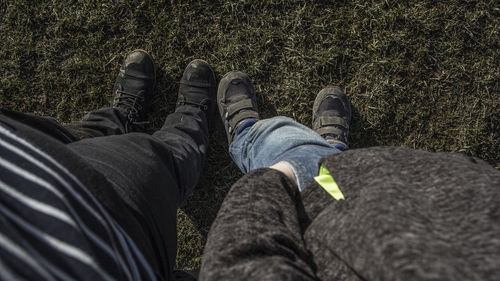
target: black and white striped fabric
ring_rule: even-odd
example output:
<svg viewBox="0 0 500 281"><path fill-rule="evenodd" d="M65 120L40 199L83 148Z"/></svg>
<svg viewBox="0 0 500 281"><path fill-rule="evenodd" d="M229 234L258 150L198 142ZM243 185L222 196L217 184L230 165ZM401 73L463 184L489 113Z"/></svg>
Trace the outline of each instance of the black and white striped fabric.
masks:
<svg viewBox="0 0 500 281"><path fill-rule="evenodd" d="M90 193L80 181L50 156L11 132L0 124L0 279L7 280L156 280L155 276L141 253L130 238Z"/></svg>

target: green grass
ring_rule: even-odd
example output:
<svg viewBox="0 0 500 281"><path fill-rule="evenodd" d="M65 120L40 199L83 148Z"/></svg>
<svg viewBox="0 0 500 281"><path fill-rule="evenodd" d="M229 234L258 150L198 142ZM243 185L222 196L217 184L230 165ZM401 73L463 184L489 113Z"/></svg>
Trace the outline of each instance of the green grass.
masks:
<svg viewBox="0 0 500 281"><path fill-rule="evenodd" d="M351 143L353 148L380 145L393 145L436 151L461 152L481 158L500 169L500 6L497 1L253 1L211 2L183 1L53 1L0 1L0 104L2 108L52 116L63 122L77 120L87 111L110 105L112 84L125 55L132 49L143 48L152 53L157 66L156 98L151 119L155 127L159 127L166 115L174 109L177 87L184 68L193 58L202 58L211 63L220 78L227 71L235 69L247 72L255 84L258 102L264 116L284 115L308 125L311 121L311 108L315 96L322 87L331 84L342 86L350 98L353 108ZM228 156L225 139L220 131L213 131L205 170L200 183L205 189L197 192L179 212L179 244L177 267L198 268L207 233L228 188L241 175Z"/></svg>

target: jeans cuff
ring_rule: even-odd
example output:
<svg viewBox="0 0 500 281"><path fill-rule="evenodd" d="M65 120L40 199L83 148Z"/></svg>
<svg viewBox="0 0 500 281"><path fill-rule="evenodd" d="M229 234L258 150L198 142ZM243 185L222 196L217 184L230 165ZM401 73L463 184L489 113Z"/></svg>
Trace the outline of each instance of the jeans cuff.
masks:
<svg viewBox="0 0 500 281"><path fill-rule="evenodd" d="M240 125L240 127L238 129L236 134L238 135L239 134L245 129L254 125L258 120L256 119L249 119L245 121Z"/></svg>
<svg viewBox="0 0 500 281"><path fill-rule="evenodd" d="M334 147L342 151L344 151L348 150L348 146L347 148L345 145L338 143L337 143L333 145Z"/></svg>
<svg viewBox="0 0 500 281"><path fill-rule="evenodd" d="M282 161L285 162L290 165L291 169L292 168L299 191L302 191L306 186L304 171L302 167L296 161L292 160L286 160Z"/></svg>

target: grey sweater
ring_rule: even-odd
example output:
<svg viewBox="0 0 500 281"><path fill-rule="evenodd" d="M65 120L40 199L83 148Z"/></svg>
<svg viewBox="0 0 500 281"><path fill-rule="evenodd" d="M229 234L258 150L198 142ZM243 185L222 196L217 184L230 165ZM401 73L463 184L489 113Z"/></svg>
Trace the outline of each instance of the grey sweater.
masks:
<svg viewBox="0 0 500 281"><path fill-rule="evenodd" d="M270 169L261 169L250 172L235 183L226 198L210 231L201 269L201 280L500 280L500 173L482 160L455 154L436 153L393 147L377 147L353 150L330 156L322 160L332 175L345 196L346 200L337 201L313 180L302 193L280 172Z"/></svg>

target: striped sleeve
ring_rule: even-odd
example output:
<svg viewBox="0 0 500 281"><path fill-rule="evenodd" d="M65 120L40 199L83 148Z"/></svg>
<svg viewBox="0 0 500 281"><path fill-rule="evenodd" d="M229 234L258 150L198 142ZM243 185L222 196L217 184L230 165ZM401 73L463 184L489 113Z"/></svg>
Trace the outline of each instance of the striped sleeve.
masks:
<svg viewBox="0 0 500 281"><path fill-rule="evenodd" d="M57 162L53 158L0 125L0 279L9 280L156 280L155 276L141 253L130 238L78 179Z"/></svg>

